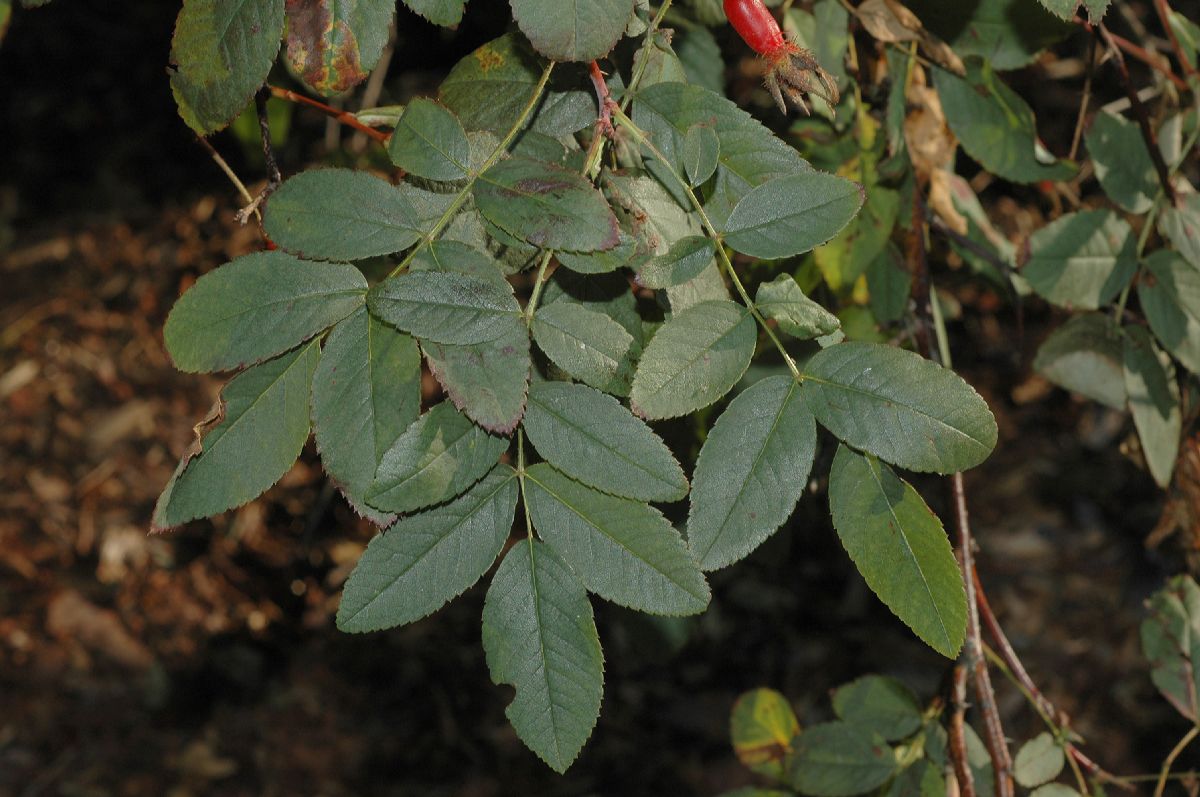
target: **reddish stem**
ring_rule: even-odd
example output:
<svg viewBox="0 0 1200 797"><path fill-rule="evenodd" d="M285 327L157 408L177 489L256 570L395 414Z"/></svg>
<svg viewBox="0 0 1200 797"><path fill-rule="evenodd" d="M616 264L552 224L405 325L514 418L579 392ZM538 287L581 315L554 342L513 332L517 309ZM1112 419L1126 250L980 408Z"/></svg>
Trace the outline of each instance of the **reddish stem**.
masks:
<svg viewBox="0 0 1200 797"><path fill-rule="evenodd" d="M965 735L965 723L967 672L963 664L955 664L952 673L951 698L952 710L948 724L948 751L958 784L958 797L976 797L976 791L971 770L969 766Z"/></svg>
<svg viewBox="0 0 1200 797"><path fill-rule="evenodd" d="M359 121L352 113L340 110L290 90L274 86L269 86L272 96L288 101L312 107L331 117L336 121L354 129L381 143L386 143L391 134L373 128Z"/></svg>
<svg viewBox="0 0 1200 797"><path fill-rule="evenodd" d="M599 110L598 111L597 128L599 133L611 139L616 134L612 121L612 111L617 105L612 99L604 75L599 66L597 61L593 60L589 66L589 74L597 96Z"/></svg>
<svg viewBox="0 0 1200 797"><path fill-rule="evenodd" d="M1170 23L1171 10L1166 0L1155 0L1155 8L1167 38L1171 44L1182 69L1190 76L1194 76L1198 73L1196 69L1187 58L1185 52Z"/></svg>

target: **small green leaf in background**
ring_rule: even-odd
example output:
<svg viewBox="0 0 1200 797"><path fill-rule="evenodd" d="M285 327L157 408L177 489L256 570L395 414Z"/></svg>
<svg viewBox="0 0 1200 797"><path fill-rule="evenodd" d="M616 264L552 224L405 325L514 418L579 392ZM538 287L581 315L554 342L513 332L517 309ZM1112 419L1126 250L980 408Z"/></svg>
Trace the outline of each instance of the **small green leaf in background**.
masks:
<svg viewBox="0 0 1200 797"><path fill-rule="evenodd" d="M714 129L707 125L698 124L690 126L685 135L683 152L685 173L691 186L696 187L707 181L716 170L720 151L720 141Z"/></svg>
<svg viewBox="0 0 1200 797"><path fill-rule="evenodd" d="M189 521L241 506L262 494L284 476L297 459L310 433L309 398L314 374L322 354L318 339L300 348L240 372L222 389L216 412L196 427L199 439L184 456L155 506L153 524L158 531L173 528Z"/></svg>
<svg viewBox="0 0 1200 797"><path fill-rule="evenodd" d="M1165 348L1193 373L1200 373L1200 271L1175 252L1160 250L1144 259L1146 274L1138 281L1138 292L1140 303L1152 331Z"/></svg>
<svg viewBox="0 0 1200 797"><path fill-rule="evenodd" d="M422 232L416 212L402 192L387 182L364 171L344 169L315 169L298 174L284 182L270 198L264 219L264 228L273 241L283 249L311 259L356 260L402 251L420 239Z"/></svg>
<svg viewBox="0 0 1200 797"><path fill-rule="evenodd" d="M640 351L632 335L610 317L580 304L568 302L558 302L541 307L535 314L531 328L534 339L553 363L571 376L595 388L618 395L628 395L633 378L634 360Z"/></svg>
<svg viewBox="0 0 1200 797"><path fill-rule="evenodd" d="M1200 194L1193 193L1182 197L1177 205L1168 204L1160 215L1159 227L1175 248L1193 267L1200 269Z"/></svg>
<svg viewBox="0 0 1200 797"><path fill-rule="evenodd" d="M1094 310L1113 299L1131 279L1137 267L1136 240L1128 224L1111 211L1094 210L1067 214L1038 230L1029 238L1029 255L1020 272L1036 293L1053 303L1068 308Z"/></svg>
<svg viewBox="0 0 1200 797"><path fill-rule="evenodd" d="M957 374L908 351L880 344L851 342L830 346L817 353L805 366L802 395L818 421L846 443L896 465L913 471L947 473L966 470L985 460L998 440L996 421L982 398Z"/></svg>
<svg viewBox="0 0 1200 797"><path fill-rule="evenodd" d="M177 19L169 59L174 68L171 74L171 86L181 118L198 134L207 135L222 129L238 115L265 81L280 47L284 24L284 0L185 0Z"/></svg>
<svg viewBox="0 0 1200 797"><path fill-rule="evenodd" d="M498 465L483 479L457 501L400 519L392 528L373 538L346 583L337 615L337 628L348 633L381 630L408 623L427 616L473 585L494 563L511 531L518 495L516 473L509 465Z"/></svg>
<svg viewBox="0 0 1200 797"><path fill-rule="evenodd" d="M801 731L800 725L786 698L777 691L766 688L758 688L742 694L734 704L730 719L730 734L734 751L741 763L754 772L782 781L787 778L797 736Z"/></svg>
<svg viewBox="0 0 1200 797"><path fill-rule="evenodd" d="M1029 183L1044 180L1067 180L1078 171L1073 163L1056 160L1048 164L1038 155L1039 142L1034 116L1027 103L999 79L986 62L975 57L966 60L967 76L963 78L945 70L935 70L935 83L949 125L967 153L987 169L1002 178L1021 183Z"/></svg>
<svg viewBox="0 0 1200 797"><path fill-rule="evenodd" d="M537 51L552 60L588 62L608 55L623 34L633 14L635 0L510 0L514 19Z"/></svg>
<svg viewBox="0 0 1200 797"><path fill-rule="evenodd" d="M695 615L707 607L710 597L708 585L679 534L658 511L643 503L602 493L565 476L544 462L527 469L526 498L533 523L541 538L571 566L589 590L606 599L635 610L664 615Z"/></svg>
<svg viewBox="0 0 1200 797"><path fill-rule="evenodd" d="M876 675L868 675L835 689L832 700L834 710L839 719L864 726L880 734L885 740L896 741L909 736L921 727L922 719L921 710L913 693L901 682L893 678Z"/></svg>
<svg viewBox="0 0 1200 797"><path fill-rule="evenodd" d="M531 539L515 544L499 566L488 591L483 610L483 646L493 682L512 684L517 693L505 712L521 740L556 772L565 773L590 735L599 714L603 688L603 657L587 592L565 563L548 546Z"/></svg>
<svg viewBox="0 0 1200 797"><path fill-rule="evenodd" d="M1120 331L1108 316L1100 313L1084 313L1072 317L1052 333L1038 350L1033 367L1050 381L1067 390L1072 391L1116 409L1123 410L1128 402L1124 383L1123 344Z"/></svg>
<svg viewBox="0 0 1200 797"><path fill-rule="evenodd" d="M422 348L432 373L455 405L474 421L489 431L506 435L513 431L523 415L532 363L528 333L523 324L515 324L510 332L497 339L483 343L459 346L422 341Z"/></svg>
<svg viewBox="0 0 1200 797"><path fill-rule="evenodd" d="M876 458L860 455L844 445L839 447L830 471L829 498L832 520L843 545L873 593L925 642L950 659L959 653L966 631L966 601L960 570L941 523L912 487Z"/></svg>
<svg viewBox="0 0 1200 797"><path fill-rule="evenodd" d="M1171 10L1169 16L1169 23L1172 31L1180 45L1183 57L1192 68L1197 67L1197 59L1200 54L1200 26L1178 11Z"/></svg>
<svg viewBox="0 0 1200 797"><path fill-rule="evenodd" d="M688 519L688 543L705 571L718 569L746 557L787 520L805 488L815 453L816 431L814 419L800 398L801 387L789 374L764 378L737 396L713 425L698 455Z"/></svg>
<svg viewBox="0 0 1200 797"><path fill-rule="evenodd" d="M1141 624L1140 633L1143 653L1150 664L1150 675L1154 684L1173 707L1185 717L1195 722L1200 715L1198 700L1200 693L1200 617L1200 588L1190 575L1181 575L1170 579L1165 587L1151 596L1147 604L1149 615Z"/></svg>
<svg viewBox="0 0 1200 797"><path fill-rule="evenodd" d="M948 4L940 0L910 0L907 5L933 34L944 40L962 57L974 55L987 59L992 68L998 70L1018 69L1031 63L1043 49L1073 32L1074 25L1057 20L1030 0L988 0L959 4ZM1096 6L1108 0L1087 0L1088 8L1094 12Z"/></svg>
<svg viewBox="0 0 1200 797"><path fill-rule="evenodd" d="M519 157L513 157L496 165L480 176L473 186L476 205L485 218L508 233L541 248L587 251L611 249L620 243L617 221L601 194L581 175L556 164Z"/></svg>
<svg viewBox="0 0 1200 797"><path fill-rule="evenodd" d="M436 25L447 27L457 26L461 22L467 0L402 0L413 11Z"/></svg>
<svg viewBox="0 0 1200 797"><path fill-rule="evenodd" d="M307 86L319 94L327 96L342 94L367 78L381 56L388 39L391 21L395 13L395 0L317 0L304 3L287 3L287 17L285 57L289 69Z"/></svg>
<svg viewBox="0 0 1200 797"><path fill-rule="evenodd" d="M413 422L383 453L366 498L371 505L388 512L405 513L449 500L460 494L488 472L508 447L508 440L490 434L458 412L451 402L442 402Z"/></svg>
<svg viewBox="0 0 1200 797"><path fill-rule="evenodd" d="M686 236L674 242L667 253L656 257L648 261L637 274L637 282L643 286L654 289L670 288L684 284L698 276L712 264L716 249L716 243L705 236Z"/></svg>
<svg viewBox="0 0 1200 797"><path fill-rule="evenodd" d="M186 372L226 370L243 367L287 351L353 313L363 303L368 282L354 266L304 261L277 250L247 254L202 276L174 305L164 327L165 344L177 369Z"/></svg>
<svg viewBox="0 0 1200 797"><path fill-rule="evenodd" d="M866 728L847 722L835 721L808 727L799 737L791 776L794 787L802 793L816 797L848 797L866 792L881 785L893 776L897 768L893 750L880 735Z"/></svg>
<svg viewBox="0 0 1200 797"><path fill-rule="evenodd" d="M540 455L569 477L611 494L646 501L676 501L687 495L688 483L681 467L663 441L642 421L636 418L614 398L587 386L560 382L542 382L531 385L523 428Z"/></svg>
<svg viewBox="0 0 1200 797"><path fill-rule="evenodd" d="M1169 486L1178 452L1182 425L1179 388L1175 378L1175 369L1169 358L1157 347L1148 331L1141 327L1127 327L1125 331L1125 381L1129 404L1147 465L1156 482L1163 488Z"/></svg>
<svg viewBox="0 0 1200 797"><path fill-rule="evenodd" d="M1031 789L1052 780L1058 776L1065 764L1065 755L1061 745L1049 732L1043 732L1021 746L1014 759L1014 777L1021 786Z"/></svg>
<svg viewBox="0 0 1200 797"><path fill-rule="evenodd" d="M840 322L835 316L807 297L791 275L782 273L772 281L760 284L754 304L765 317L776 321L783 332L798 339L807 340L831 334L840 328Z"/></svg>
<svg viewBox="0 0 1200 797"><path fill-rule="evenodd" d="M515 328L523 326L521 310L509 286L465 274L439 271L412 271L386 280L374 288L368 298L368 306L372 313L384 321L423 340L458 346L486 343L502 337L511 337Z"/></svg>
<svg viewBox="0 0 1200 797"><path fill-rule="evenodd" d="M870 297L870 308L877 319L885 324L893 323L901 319L906 311L911 293L912 275L904 266L903 258L894 244L889 244L885 249L868 267L866 276Z"/></svg>
<svg viewBox="0 0 1200 797"><path fill-rule="evenodd" d="M1085 135L1085 141L1099 181L1107 196L1121 208L1131 213L1142 214L1150 209L1158 189L1158 184L1153 163L1137 124L1113 113L1102 111L1095 116Z"/></svg>
<svg viewBox="0 0 1200 797"><path fill-rule="evenodd" d="M314 376L312 398L312 415L315 440L324 468L347 496L356 510L383 526L394 519L371 512L367 504L367 496L380 462L389 446L419 416L421 396L421 364L419 348L412 338L373 318L363 307L337 325L326 340L321 362Z"/></svg>
<svg viewBox="0 0 1200 797"><path fill-rule="evenodd" d="M745 308L730 300L702 302L674 316L660 328L645 349L635 375L631 392L631 410L646 419L663 419L681 416L711 404L732 389L749 365L757 342L756 323Z"/></svg>
<svg viewBox="0 0 1200 797"><path fill-rule="evenodd" d="M814 256L830 287L836 290L850 287L863 274L884 250L896 225L899 210L900 194L896 191L881 187L875 181L879 178L868 181L865 189L866 198L861 210L835 238L815 250Z"/></svg>
<svg viewBox="0 0 1200 797"><path fill-rule="evenodd" d="M389 154L394 164L412 174L432 180L445 181L461 180L467 176L470 163L470 145L461 124L451 111L431 100L424 98L415 98L408 105L397 123L388 145Z"/></svg>
<svg viewBox="0 0 1200 797"><path fill-rule="evenodd" d="M737 203L724 226L725 240L730 247L741 253L764 259L778 259L803 253L831 239L850 222L863 204L864 196L861 186L842 177L818 171L810 171L769 181L751 190Z"/></svg>

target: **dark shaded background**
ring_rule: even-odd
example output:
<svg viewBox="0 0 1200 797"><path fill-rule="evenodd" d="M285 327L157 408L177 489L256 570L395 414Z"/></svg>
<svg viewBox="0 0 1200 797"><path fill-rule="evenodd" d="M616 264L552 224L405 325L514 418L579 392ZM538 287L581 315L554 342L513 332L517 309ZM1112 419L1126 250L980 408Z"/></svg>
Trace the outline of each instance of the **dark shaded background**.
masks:
<svg viewBox="0 0 1200 797"><path fill-rule="evenodd" d="M477 587L435 616L400 630L358 638L333 629L338 589L371 534L326 484L311 451L264 500L164 537L146 536L152 503L217 390L217 380L175 373L161 348L161 325L172 302L196 276L261 244L255 231L232 223L237 197L175 113L165 72L176 2L57 1L42 10L18 11L0 50L0 632L0 795L569 795L712 794L753 780L734 760L727 739L727 712L741 690L768 684L790 696L806 724L829 717L828 689L869 671L896 674L927 700L937 693L947 664L913 638L864 588L829 527L822 485L804 499L793 521L744 564L713 574L714 602L707 615L686 622L649 620L595 601L607 669L604 711L591 741L566 777L555 776L520 744L502 716L510 690L491 685L478 639L482 589ZM1074 719L1093 757L1118 772L1151 772L1186 727L1151 687L1136 639L1142 600L1182 565L1174 553L1147 552L1142 544L1161 507L1151 480L1118 450L1129 431L1126 417L1069 399L1031 375L1029 365L1039 340L1060 320L1041 305L1026 306L1024 335L1004 300L953 273L942 276L965 308L952 330L956 364L992 405L1002 428L997 454L968 477L985 585L1034 678ZM507 8L475 0L458 35L438 30L404 12L386 100L431 87L456 59L498 32ZM1011 76L1016 89L1035 103L1050 148L1066 151L1082 81L1047 83L1031 70ZM1040 223L1040 199L1027 190L995 185L985 197L1001 228L1017 236ZM299 111L280 154L285 173L297 172L319 155L325 121ZM1002 681L998 688L1009 735L1024 740L1041 728L1016 691ZM259 174L251 151L226 132L213 141L243 176ZM928 478L917 485L940 511L942 484ZM815 473L826 474L833 446L825 445ZM1080 45L1068 43L1060 55L1077 58Z"/></svg>

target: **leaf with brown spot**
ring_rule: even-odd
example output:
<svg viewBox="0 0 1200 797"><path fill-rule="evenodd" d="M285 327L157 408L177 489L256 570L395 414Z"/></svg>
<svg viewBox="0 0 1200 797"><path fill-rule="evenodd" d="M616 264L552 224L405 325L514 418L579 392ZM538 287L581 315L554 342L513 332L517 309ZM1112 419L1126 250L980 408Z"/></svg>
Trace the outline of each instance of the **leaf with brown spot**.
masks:
<svg viewBox="0 0 1200 797"><path fill-rule="evenodd" d="M364 80L380 57L387 42L395 4L386 0L286 0L287 21L285 58L289 68L306 86L325 96L341 94Z"/></svg>

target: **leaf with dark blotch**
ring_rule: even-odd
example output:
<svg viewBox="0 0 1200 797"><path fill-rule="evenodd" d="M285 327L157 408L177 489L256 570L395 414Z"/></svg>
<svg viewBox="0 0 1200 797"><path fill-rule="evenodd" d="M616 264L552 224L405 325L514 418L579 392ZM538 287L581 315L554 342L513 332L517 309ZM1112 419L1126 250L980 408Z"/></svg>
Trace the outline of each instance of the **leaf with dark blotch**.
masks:
<svg viewBox="0 0 1200 797"><path fill-rule="evenodd" d="M366 495L368 503L385 511L404 513L449 500L463 492L492 468L508 446L508 440L491 435L464 416L449 402L442 402L423 415L398 437L382 456L372 484Z"/></svg>
<svg viewBox="0 0 1200 797"><path fill-rule="evenodd" d="M498 568L486 596L483 612L483 646L493 682L512 684L517 692L505 712L520 739L556 772L565 772L588 739L599 715L603 689L603 657L588 596L575 575L551 548L531 538L513 546Z"/></svg>
<svg viewBox="0 0 1200 797"><path fill-rule="evenodd" d="M337 617L338 629L350 632L376 631L408 623L427 616L473 585L492 565L501 552L511 530L519 491L515 472L509 465L497 465L482 481L456 501L401 519L389 530L373 538L345 585Z"/></svg>
<svg viewBox="0 0 1200 797"><path fill-rule="evenodd" d="M523 325L517 325L505 336L483 343L459 346L422 341L422 347L431 371L455 405L474 421L489 431L507 435L517 426L524 412L531 365L529 336Z"/></svg>
<svg viewBox="0 0 1200 797"><path fill-rule="evenodd" d="M368 298L368 308L380 319L421 339L451 345L473 345L513 337L515 331L524 331L521 311L510 287L466 274L436 271L414 271L387 279L372 290Z"/></svg>
<svg viewBox="0 0 1200 797"><path fill-rule="evenodd" d="M243 505L257 497L283 477L297 459L310 433L309 400L314 373L322 355L318 339L298 349L240 372L224 387L214 412L197 427L197 442L186 452L154 508L153 527L159 531Z"/></svg>
<svg viewBox="0 0 1200 797"><path fill-rule="evenodd" d="M395 0L286 0L287 24L285 58L290 69L304 84L318 93L327 96L342 94L367 78L386 46L390 24L395 12Z"/></svg>
<svg viewBox="0 0 1200 797"><path fill-rule="evenodd" d="M645 503L606 494L571 479L544 462L528 468L524 486L533 524L540 537L570 565L590 591L626 607L655 614L690 615L704 611L711 596L703 575L679 534L659 512Z"/></svg>
<svg viewBox="0 0 1200 797"><path fill-rule="evenodd" d="M773 689L759 688L742 694L734 704L730 718L730 735L735 754L740 762L752 771L778 781L785 781L790 770L792 753L801 728L793 710L784 696Z"/></svg>
<svg viewBox="0 0 1200 797"><path fill-rule="evenodd" d="M176 367L185 372L227 370L250 365L289 350L353 313L364 301L368 282L358 270L350 265L303 261L278 250L245 255L202 276L174 305L164 327L164 341Z"/></svg>

